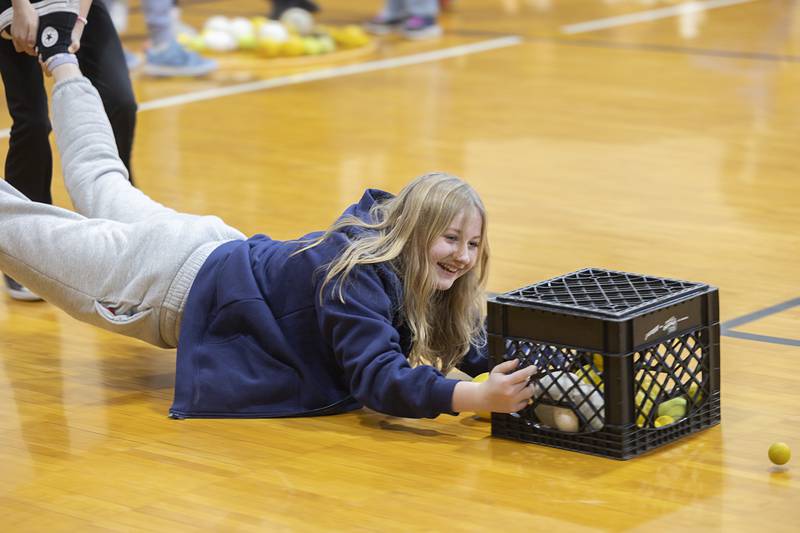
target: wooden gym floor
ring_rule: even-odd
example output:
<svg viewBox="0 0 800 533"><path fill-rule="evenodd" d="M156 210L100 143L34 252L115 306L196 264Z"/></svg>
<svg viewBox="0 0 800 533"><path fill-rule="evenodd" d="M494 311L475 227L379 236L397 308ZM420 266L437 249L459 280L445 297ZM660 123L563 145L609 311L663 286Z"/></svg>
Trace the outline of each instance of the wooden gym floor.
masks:
<svg viewBox="0 0 800 533"><path fill-rule="evenodd" d="M304 531L308 530L441 531L726 530L797 531L800 481L797 458L784 469L770 466L766 453L771 442L785 441L799 453L800 290L798 286L800 251L800 98L800 2L789 0L702 2L611 0L460 0L441 18L447 34L437 41L412 43L391 36L362 52L320 61L274 62L242 55L220 57L222 69L205 80L154 80L134 75L140 109L133 165L141 189L178 210L218 214L245 232L288 238L325 226L367 186L396 191L414 175L442 169L466 177L483 194L489 213L493 258L489 288L498 293L590 265L704 282L720 287L722 323L722 424L641 457L624 462L489 437L490 426L467 413L430 420L397 419L366 411L319 419L174 421L167 418L174 378L174 353L81 325L49 305L0 300L0 510L4 531ZM267 10L263 0L199 2L183 1L184 20L197 26L213 14L256 16ZM380 1L322 1L321 21L334 24L357 23L375 14ZM126 45L139 51L145 38L140 8L134 1ZM56 203L69 206L56 172ZM644 12L640 19L614 17ZM0 128L11 126L4 112Z"/></svg>

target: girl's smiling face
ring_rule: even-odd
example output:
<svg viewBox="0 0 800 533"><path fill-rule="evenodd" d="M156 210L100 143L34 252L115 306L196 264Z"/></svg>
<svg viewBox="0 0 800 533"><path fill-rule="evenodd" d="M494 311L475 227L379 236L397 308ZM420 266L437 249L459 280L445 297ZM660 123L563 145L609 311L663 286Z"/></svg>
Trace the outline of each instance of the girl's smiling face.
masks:
<svg viewBox="0 0 800 533"><path fill-rule="evenodd" d="M433 269L437 290L449 290L456 280L475 266L479 252L483 221L481 216L476 209L468 209L455 216L443 233L435 240L429 251L429 256Z"/></svg>

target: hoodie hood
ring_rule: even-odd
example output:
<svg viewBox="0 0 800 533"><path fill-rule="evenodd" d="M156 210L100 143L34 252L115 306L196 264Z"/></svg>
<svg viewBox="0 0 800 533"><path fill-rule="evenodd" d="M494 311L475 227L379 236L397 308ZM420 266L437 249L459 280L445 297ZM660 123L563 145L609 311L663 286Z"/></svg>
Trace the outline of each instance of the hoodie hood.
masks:
<svg viewBox="0 0 800 533"><path fill-rule="evenodd" d="M392 194L378 189L366 189L359 202L350 206L340 215L339 220L345 217L352 216L369 223L375 223L370 214L370 211L375 204L384 202L394 197ZM367 231L373 231L366 228L348 226L340 230L352 239Z"/></svg>

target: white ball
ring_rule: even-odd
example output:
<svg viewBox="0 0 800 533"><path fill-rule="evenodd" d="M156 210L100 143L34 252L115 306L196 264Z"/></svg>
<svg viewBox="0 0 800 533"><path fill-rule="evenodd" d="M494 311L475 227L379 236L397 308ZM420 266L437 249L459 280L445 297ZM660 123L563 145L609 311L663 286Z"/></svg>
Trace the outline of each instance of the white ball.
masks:
<svg viewBox="0 0 800 533"><path fill-rule="evenodd" d="M207 31L230 32L231 22L227 17L218 15L208 18L203 27L203 31Z"/></svg>
<svg viewBox="0 0 800 533"><path fill-rule="evenodd" d="M289 34L286 28L280 23L276 21L269 21L260 26L258 38L263 40L267 40L279 43L287 41L289 37Z"/></svg>
<svg viewBox="0 0 800 533"><path fill-rule="evenodd" d="M237 40L242 38L255 37L255 29L253 24L250 20L243 17L237 17L231 20L229 28L229 32Z"/></svg>
<svg viewBox="0 0 800 533"><path fill-rule="evenodd" d="M220 31L207 31L203 33L203 41L206 49L215 52L227 52L237 48L237 41L228 33Z"/></svg>
<svg viewBox="0 0 800 533"><path fill-rule="evenodd" d="M288 9L281 15L280 20L285 26L292 28L301 35L308 35L313 31L314 23L313 17L311 13L303 9L297 7L293 7Z"/></svg>
<svg viewBox="0 0 800 533"><path fill-rule="evenodd" d="M579 420L575 413L569 408L555 407L553 411L553 416L556 427L560 431L572 433L577 432L579 428Z"/></svg>

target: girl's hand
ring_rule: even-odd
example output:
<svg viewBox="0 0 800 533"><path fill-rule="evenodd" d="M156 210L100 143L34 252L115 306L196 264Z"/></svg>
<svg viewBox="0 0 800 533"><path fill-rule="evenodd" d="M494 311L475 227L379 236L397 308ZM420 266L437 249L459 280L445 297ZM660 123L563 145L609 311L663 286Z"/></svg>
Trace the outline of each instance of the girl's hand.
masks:
<svg viewBox="0 0 800 533"><path fill-rule="evenodd" d="M495 366L492 370L487 381L480 384L479 401L483 410L504 413L510 413L520 411L526 407L534 393L534 385L530 382L530 378L537 373L537 367L533 365L517 370L519 359L512 359Z"/></svg>
<svg viewBox="0 0 800 533"><path fill-rule="evenodd" d="M537 371L537 367L532 365L522 369L516 370L519 364L518 359L512 359L496 366L492 371L486 381L480 383L467 381L460 381L454 388L452 400L452 411L490 412L512 413L522 410L530 403L530 399L534 393L534 385L530 383L530 379Z"/></svg>
<svg viewBox="0 0 800 533"><path fill-rule="evenodd" d="M35 10L27 0L16 2L13 3L13 17L11 27L11 37L15 50L21 53L23 52L32 56L36 55L35 49L39 19Z"/></svg>

